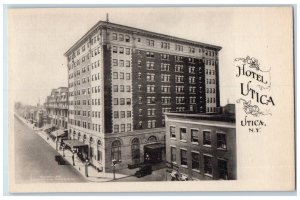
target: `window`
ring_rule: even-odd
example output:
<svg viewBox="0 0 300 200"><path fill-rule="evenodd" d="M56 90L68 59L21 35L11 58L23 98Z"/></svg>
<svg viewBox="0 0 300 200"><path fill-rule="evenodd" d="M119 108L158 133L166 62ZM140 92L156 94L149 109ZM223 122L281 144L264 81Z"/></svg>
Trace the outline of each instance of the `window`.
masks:
<svg viewBox="0 0 300 200"><path fill-rule="evenodd" d="M113 79L118 79L118 73L117 72L113 72Z"/></svg>
<svg viewBox="0 0 300 200"><path fill-rule="evenodd" d="M146 52L146 57L150 58L154 58L154 53L152 52Z"/></svg>
<svg viewBox="0 0 300 200"><path fill-rule="evenodd" d="M117 140L112 143L111 155L111 159L113 159L117 161L121 161L121 142Z"/></svg>
<svg viewBox="0 0 300 200"><path fill-rule="evenodd" d="M186 130L186 128L180 128L180 140L182 140L186 141L187 137Z"/></svg>
<svg viewBox="0 0 300 200"><path fill-rule="evenodd" d="M126 103L127 105L131 105L131 98L126 98Z"/></svg>
<svg viewBox="0 0 300 200"><path fill-rule="evenodd" d="M161 48L168 49L170 49L170 43L166 42L161 42Z"/></svg>
<svg viewBox="0 0 300 200"><path fill-rule="evenodd" d="M161 64L161 71L170 71L170 64L162 63Z"/></svg>
<svg viewBox="0 0 300 200"><path fill-rule="evenodd" d="M195 76L189 76L189 82L190 84L194 84L195 82Z"/></svg>
<svg viewBox="0 0 300 200"><path fill-rule="evenodd" d="M175 61L178 62L182 62L183 61L183 57L181 56L175 56Z"/></svg>
<svg viewBox="0 0 300 200"><path fill-rule="evenodd" d="M117 53L118 52L117 47L118 46L113 46L113 53Z"/></svg>
<svg viewBox="0 0 300 200"><path fill-rule="evenodd" d="M200 169L200 160L199 153L197 152L192 152L192 169L199 171Z"/></svg>
<svg viewBox="0 0 300 200"><path fill-rule="evenodd" d="M129 35L125 35L125 42L130 42L130 36Z"/></svg>
<svg viewBox="0 0 300 200"><path fill-rule="evenodd" d="M147 111L148 116L155 116L156 112L156 109L147 109L148 113Z"/></svg>
<svg viewBox="0 0 300 200"><path fill-rule="evenodd" d="M126 80L130 80L131 78L130 79L131 75L130 73L126 73Z"/></svg>
<svg viewBox="0 0 300 200"><path fill-rule="evenodd" d="M125 105L125 98L120 98L120 105Z"/></svg>
<svg viewBox="0 0 300 200"><path fill-rule="evenodd" d="M175 72L183 72L183 65L175 65Z"/></svg>
<svg viewBox="0 0 300 200"><path fill-rule="evenodd" d="M119 118L119 112L118 111L114 111L114 118Z"/></svg>
<svg viewBox="0 0 300 200"><path fill-rule="evenodd" d="M227 147L226 140L226 135L221 133L217 133L217 148L224 149L228 148Z"/></svg>
<svg viewBox="0 0 300 200"><path fill-rule="evenodd" d="M131 145L131 149L132 159L133 164L139 164L140 162L140 143L138 138L134 138L132 141ZM131 125L130 123L129 125ZM131 129L131 126L130 127Z"/></svg>
<svg viewBox="0 0 300 200"><path fill-rule="evenodd" d="M175 45L175 51L183 51L183 46L181 45Z"/></svg>
<svg viewBox="0 0 300 200"><path fill-rule="evenodd" d="M149 73L147 73L147 81L155 81L155 74Z"/></svg>
<svg viewBox="0 0 300 200"><path fill-rule="evenodd" d="M127 111L127 118L130 118L131 116L131 111Z"/></svg>
<svg viewBox="0 0 300 200"><path fill-rule="evenodd" d="M147 92L150 93L154 93L155 91L155 86L153 85L147 85Z"/></svg>
<svg viewBox="0 0 300 200"><path fill-rule="evenodd" d="M154 46L154 40L147 39L146 41L148 46Z"/></svg>
<svg viewBox="0 0 300 200"><path fill-rule="evenodd" d="M198 130L191 129L191 142L194 143L198 143L199 141Z"/></svg>
<svg viewBox="0 0 300 200"><path fill-rule="evenodd" d="M128 123L127 126L127 131L131 131L131 124Z"/></svg>
<svg viewBox="0 0 300 200"><path fill-rule="evenodd" d="M124 67L124 60L120 60L119 62L119 66L122 67Z"/></svg>
<svg viewBox="0 0 300 200"><path fill-rule="evenodd" d="M130 61L126 60L126 67L130 67Z"/></svg>
<svg viewBox="0 0 300 200"><path fill-rule="evenodd" d="M170 93L170 86L161 86L161 89L162 93Z"/></svg>
<svg viewBox="0 0 300 200"><path fill-rule="evenodd" d="M180 150L181 158L181 165L183 166L187 166L187 151L183 149Z"/></svg>
<svg viewBox="0 0 300 200"><path fill-rule="evenodd" d="M118 34L114 33L113 33L112 37L113 35L113 40L117 40L117 35Z"/></svg>
<svg viewBox="0 0 300 200"><path fill-rule="evenodd" d="M121 132L125 132L125 124L121 124Z"/></svg>
<svg viewBox="0 0 300 200"><path fill-rule="evenodd" d="M162 104L165 105L167 104L171 104L171 97L162 97Z"/></svg>
<svg viewBox="0 0 300 200"><path fill-rule="evenodd" d="M147 70L154 70L154 62L146 62Z"/></svg>
<svg viewBox="0 0 300 200"><path fill-rule="evenodd" d="M156 102L156 98L154 97L147 97L147 104L155 104Z"/></svg>
<svg viewBox="0 0 300 200"><path fill-rule="evenodd" d="M176 138L175 127L174 126L170 126L170 138Z"/></svg>
<svg viewBox="0 0 300 200"><path fill-rule="evenodd" d="M170 82L170 75L162 74L161 75L161 81L164 82Z"/></svg>
<svg viewBox="0 0 300 200"><path fill-rule="evenodd" d="M228 180L228 175L227 166L227 162L226 160L222 160L218 159L218 167L219 175L219 179Z"/></svg>
<svg viewBox="0 0 300 200"><path fill-rule="evenodd" d="M124 41L124 35L123 34L119 34L119 41Z"/></svg>
<svg viewBox="0 0 300 200"><path fill-rule="evenodd" d="M168 54L161 54L161 59L168 60L170 59L170 55Z"/></svg>
<svg viewBox="0 0 300 200"><path fill-rule="evenodd" d="M177 163L176 162L176 148L175 147L171 147L171 162Z"/></svg>
<svg viewBox="0 0 300 200"><path fill-rule="evenodd" d="M195 53L195 48L191 47L189 47L189 52L191 53Z"/></svg>
<svg viewBox="0 0 300 200"><path fill-rule="evenodd" d="M128 85L126 87L126 92L131 92L131 87L132 86Z"/></svg>
<svg viewBox="0 0 300 200"><path fill-rule="evenodd" d="M141 104L142 102L142 97L138 97L138 103Z"/></svg>
<svg viewBox="0 0 300 200"><path fill-rule="evenodd" d="M125 118L125 111L121 111L120 118Z"/></svg>
<svg viewBox="0 0 300 200"><path fill-rule="evenodd" d="M120 85L120 92L124 92L124 85Z"/></svg>
<svg viewBox="0 0 300 200"><path fill-rule="evenodd" d="M124 47L119 47L119 52L120 54L124 54Z"/></svg>
<svg viewBox="0 0 300 200"><path fill-rule="evenodd" d="M139 115L142 115L142 111L144 110L140 109L139 110Z"/></svg>
<svg viewBox="0 0 300 200"><path fill-rule="evenodd" d="M118 92L118 85L114 85L113 87L113 91L116 92Z"/></svg>
<svg viewBox="0 0 300 200"><path fill-rule="evenodd" d="M117 133L119 132L119 125L114 125L114 132Z"/></svg>
<svg viewBox="0 0 300 200"><path fill-rule="evenodd" d="M212 157L207 155L205 155L203 156L204 162L204 173L210 175L212 175Z"/></svg>
<svg viewBox="0 0 300 200"><path fill-rule="evenodd" d="M124 79L124 72L120 72L120 79ZM115 72L114 71L114 73L115 73Z"/></svg>
<svg viewBox="0 0 300 200"><path fill-rule="evenodd" d="M156 126L156 120L148 120L148 128L155 128ZM148 138L148 140L149 140L149 139Z"/></svg>
<svg viewBox="0 0 300 200"><path fill-rule="evenodd" d="M118 98L114 98L114 105L118 105Z"/></svg>
<svg viewBox="0 0 300 200"><path fill-rule="evenodd" d="M211 145L211 133L208 131L203 131L203 145Z"/></svg>
<svg viewBox="0 0 300 200"><path fill-rule="evenodd" d="M196 87L194 86L190 86L189 88L189 92L192 93L196 93Z"/></svg>

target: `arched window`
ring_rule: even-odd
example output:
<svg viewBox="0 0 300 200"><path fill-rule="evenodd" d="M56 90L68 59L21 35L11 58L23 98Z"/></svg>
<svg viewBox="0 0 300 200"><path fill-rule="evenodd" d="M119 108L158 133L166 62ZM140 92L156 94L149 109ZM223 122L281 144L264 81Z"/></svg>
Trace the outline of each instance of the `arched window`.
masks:
<svg viewBox="0 0 300 200"><path fill-rule="evenodd" d="M81 135L79 131L78 134L78 140L80 140Z"/></svg>
<svg viewBox="0 0 300 200"><path fill-rule="evenodd" d="M87 136L85 134L83 137L83 144L86 140Z"/></svg>
<svg viewBox="0 0 300 200"><path fill-rule="evenodd" d="M73 139L75 139L76 133L77 132L73 131Z"/></svg>
<svg viewBox="0 0 300 200"><path fill-rule="evenodd" d="M156 142L157 142L157 140L156 136L150 136L147 141L147 143Z"/></svg>
<svg viewBox="0 0 300 200"><path fill-rule="evenodd" d="M132 160L133 164L137 164L140 163L140 143L138 138L134 138L132 141L131 148L132 156Z"/></svg>
<svg viewBox="0 0 300 200"><path fill-rule="evenodd" d="M112 161L113 159L117 161L120 161L121 159L121 142L117 140L112 143L111 156Z"/></svg>

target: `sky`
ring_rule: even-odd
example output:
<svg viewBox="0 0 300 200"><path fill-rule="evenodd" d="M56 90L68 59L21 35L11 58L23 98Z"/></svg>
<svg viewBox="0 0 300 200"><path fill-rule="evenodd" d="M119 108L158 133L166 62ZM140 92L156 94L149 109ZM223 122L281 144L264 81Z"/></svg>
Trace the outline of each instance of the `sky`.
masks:
<svg viewBox="0 0 300 200"><path fill-rule="evenodd" d="M64 8L40 9L10 9L8 13L8 19L9 85L10 97L25 104L35 105L39 100L42 104L53 88L67 86L67 61L63 54L82 36L95 24L100 20L105 20L108 12L110 22L134 27L205 43L221 46L222 48L219 54L220 72L220 87L221 105L225 105L227 102L234 103L239 86L235 77L237 70L234 63L235 58L249 55L258 58L274 54L279 56L282 49L277 48L276 44L284 32L284 24L277 16L276 8L202 8L88 8L80 9L76 8L68 9Z"/></svg>

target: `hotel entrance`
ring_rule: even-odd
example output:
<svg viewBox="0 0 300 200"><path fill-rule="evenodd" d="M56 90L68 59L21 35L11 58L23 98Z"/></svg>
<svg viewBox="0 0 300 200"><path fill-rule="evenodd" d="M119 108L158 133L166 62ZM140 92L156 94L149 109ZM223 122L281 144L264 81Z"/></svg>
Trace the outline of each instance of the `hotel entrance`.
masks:
<svg viewBox="0 0 300 200"><path fill-rule="evenodd" d="M163 161L164 161L165 155L164 156L165 152L164 150L165 148L165 144L159 143L152 143L154 144L149 144L144 146L144 163L159 163Z"/></svg>

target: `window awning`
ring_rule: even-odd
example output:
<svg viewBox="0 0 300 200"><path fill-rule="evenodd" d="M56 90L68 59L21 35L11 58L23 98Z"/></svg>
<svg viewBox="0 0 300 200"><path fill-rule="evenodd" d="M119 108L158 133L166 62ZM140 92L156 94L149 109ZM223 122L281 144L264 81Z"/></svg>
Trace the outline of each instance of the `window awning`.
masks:
<svg viewBox="0 0 300 200"><path fill-rule="evenodd" d="M59 130L61 129L51 132L51 135L55 137L62 137L67 135L67 134L66 130Z"/></svg>
<svg viewBox="0 0 300 200"><path fill-rule="evenodd" d="M89 145L85 144L84 143L77 140L64 140L63 142L72 149L73 148L75 148L87 146Z"/></svg>
<svg viewBox="0 0 300 200"><path fill-rule="evenodd" d="M156 143L152 144L144 145L146 146L144 147L152 150L156 149L160 149L165 148L165 144L159 143Z"/></svg>

